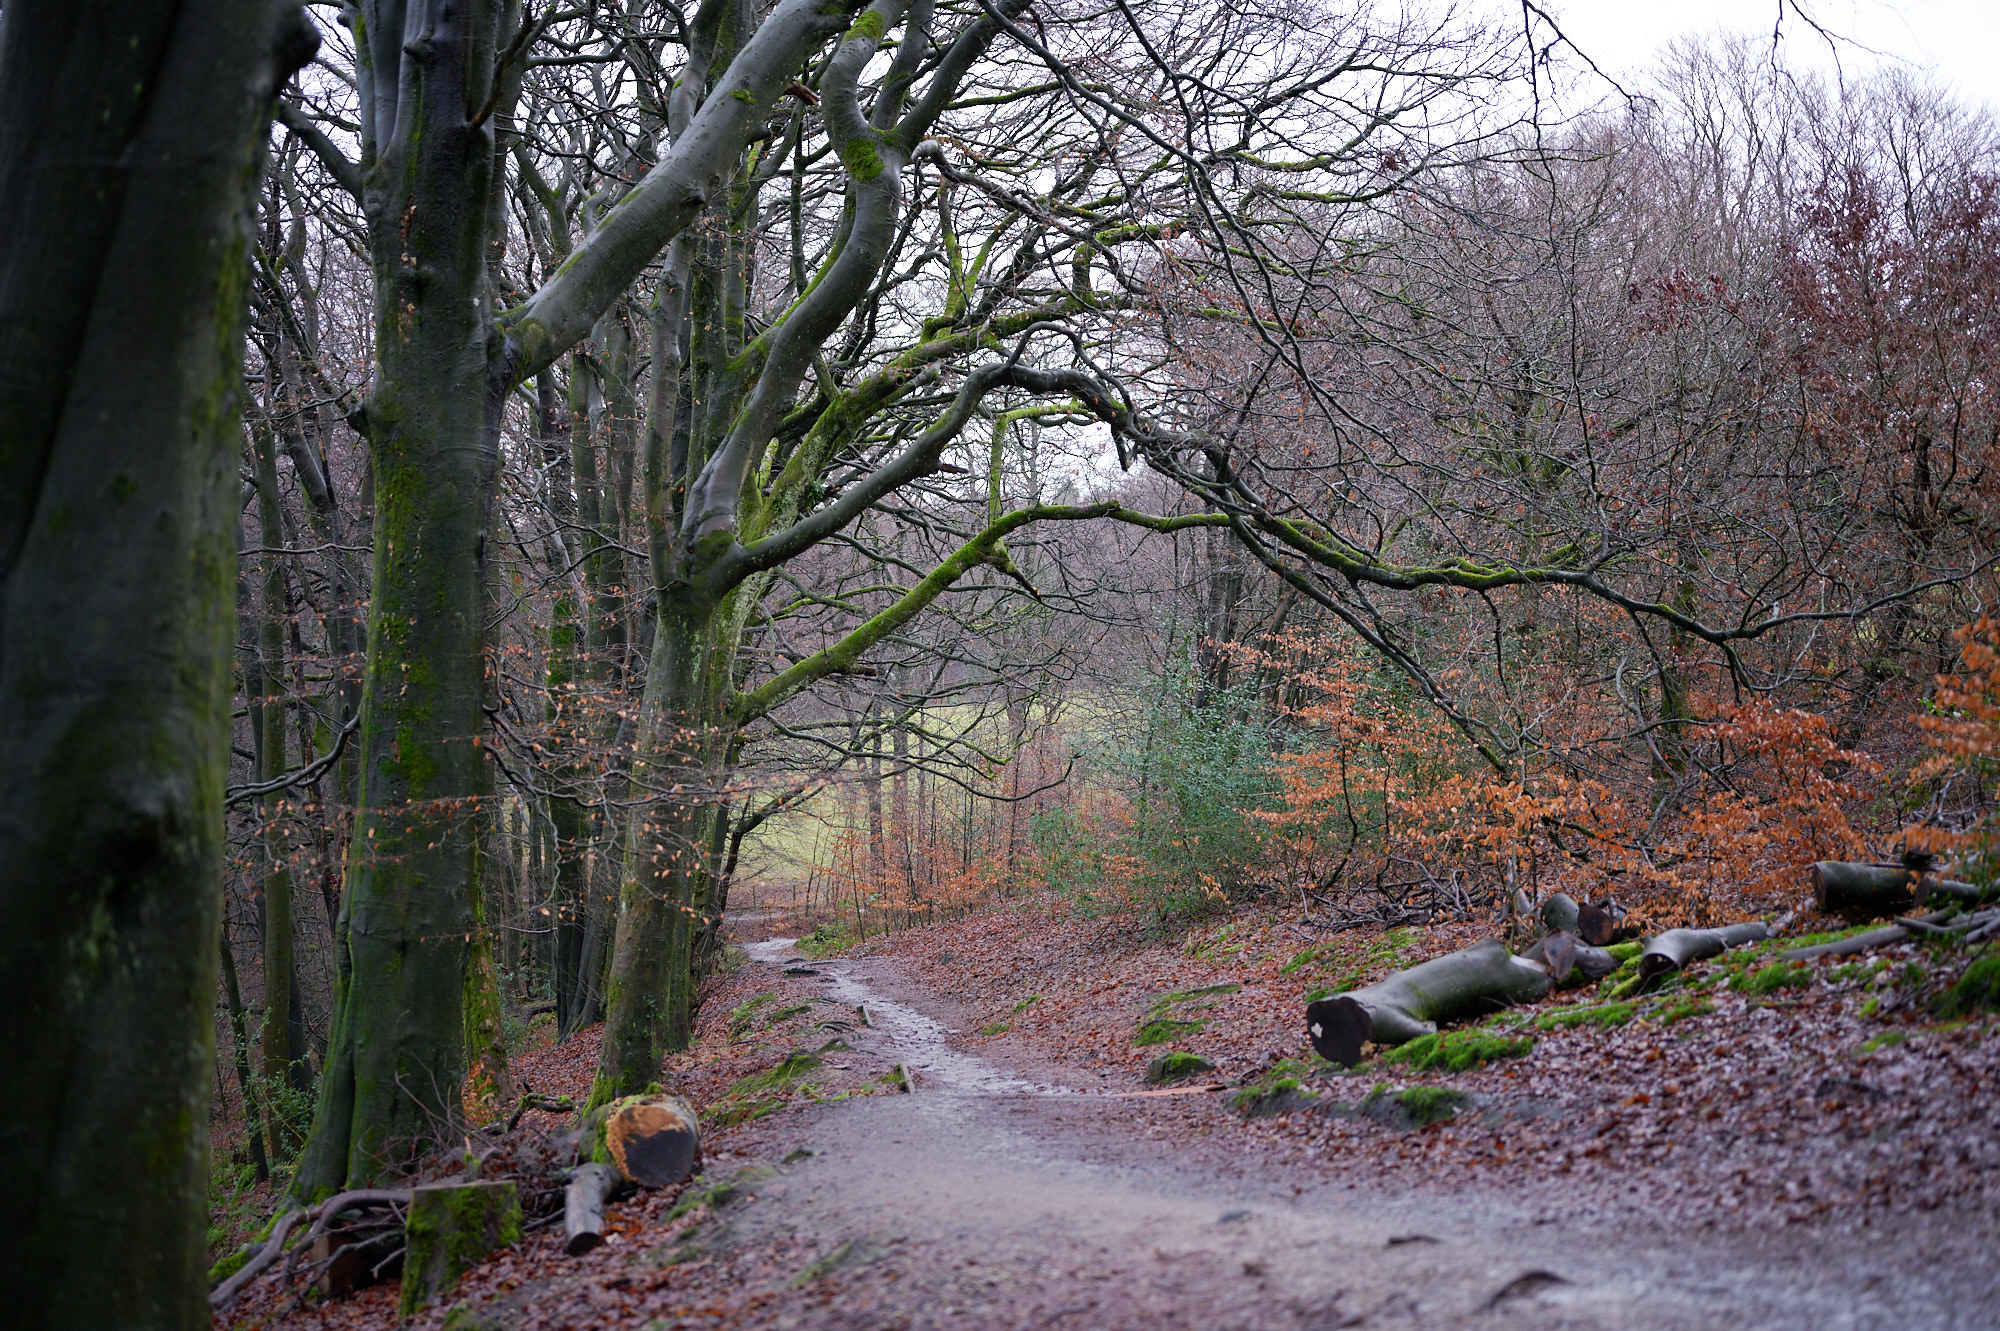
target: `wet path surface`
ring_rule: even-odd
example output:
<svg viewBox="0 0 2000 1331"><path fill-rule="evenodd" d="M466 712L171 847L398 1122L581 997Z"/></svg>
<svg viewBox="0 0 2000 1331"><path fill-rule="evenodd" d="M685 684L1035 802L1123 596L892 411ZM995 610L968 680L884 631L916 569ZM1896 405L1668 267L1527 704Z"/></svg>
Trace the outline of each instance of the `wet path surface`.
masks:
<svg viewBox="0 0 2000 1331"><path fill-rule="evenodd" d="M952 1044L952 1032L883 960L808 962L836 1001L868 1009L870 1047L917 1070L917 1094L858 1099L786 1116L770 1127L790 1159L774 1174L763 1172L693 1240L697 1252L765 1245L801 1254L800 1269L748 1325L816 1327L1132 1327L1988 1328L2000 1324L1991 1228L1926 1217L1859 1234L1795 1227L1760 1233L1690 1233L1656 1228L1640 1194L1600 1200L1596 1220L1489 1188L1454 1190L1446 1177L1409 1191L1343 1182L1337 1160L1287 1164L1258 1152L1184 1106L1048 1088ZM791 939L749 947L754 963L775 966L795 957Z"/></svg>

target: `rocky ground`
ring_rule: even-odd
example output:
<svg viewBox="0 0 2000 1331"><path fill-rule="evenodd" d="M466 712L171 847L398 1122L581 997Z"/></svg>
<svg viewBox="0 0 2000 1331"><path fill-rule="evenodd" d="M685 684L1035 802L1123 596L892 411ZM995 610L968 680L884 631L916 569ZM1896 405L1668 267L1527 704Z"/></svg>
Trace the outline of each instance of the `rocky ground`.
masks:
<svg viewBox="0 0 2000 1331"><path fill-rule="evenodd" d="M696 1048L670 1063L669 1084L703 1108L706 1168L691 1184L622 1202L607 1246L571 1260L547 1224L480 1269L416 1325L496 1328L629 1327L1146 1326L1988 1327L2000 1323L1999 1022L1936 1023L1924 1002L1947 962L1913 945L1854 960L1782 966L1761 947L1705 965L1660 994L1617 1006L1581 990L1488 1020L1477 1034L1513 1053L1455 1073L1374 1057L1349 1072L1312 1062L1301 1031L1302 1000L1472 941L1477 925L1322 938L1247 913L1174 939L1148 938L1129 921L1079 919L1052 901L1029 901L820 960L768 939L709 986ZM231 1316L241 1326L384 1326L396 1320L393 1290L383 1286L321 1308L264 1286ZM595 1055L594 1033L521 1059L519 1074L539 1094L582 1093ZM1147 1063L1170 1051L1204 1056L1215 1068L1162 1091L1145 1084ZM557 1127L558 1115L529 1111L519 1135Z"/></svg>

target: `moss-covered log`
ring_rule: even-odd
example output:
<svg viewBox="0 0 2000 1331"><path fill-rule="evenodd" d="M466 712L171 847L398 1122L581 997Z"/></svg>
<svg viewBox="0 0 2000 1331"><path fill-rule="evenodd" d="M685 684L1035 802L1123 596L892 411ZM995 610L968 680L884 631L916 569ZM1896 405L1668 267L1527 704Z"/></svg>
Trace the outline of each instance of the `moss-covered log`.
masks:
<svg viewBox="0 0 2000 1331"><path fill-rule="evenodd" d="M1731 948L1769 939L1769 929L1761 921L1707 929L1679 929L1667 931L1648 941L1639 961L1639 989L1649 989L1694 961L1716 956Z"/></svg>
<svg viewBox="0 0 2000 1331"><path fill-rule="evenodd" d="M1307 1005L1307 1030L1316 1053L1346 1067L1357 1063L1365 1043L1398 1044L1436 1032L1438 1022L1484 1014L1517 1003L1534 1001L1550 992L1550 977L1544 965L1511 955L1501 942L1493 938L1398 973L1377 984Z"/></svg>
<svg viewBox="0 0 2000 1331"><path fill-rule="evenodd" d="M400 1310L407 1317L453 1287L464 1272L496 1250L519 1240L523 1216L516 1184L507 1180L428 1185L413 1190L405 1226L405 1251Z"/></svg>

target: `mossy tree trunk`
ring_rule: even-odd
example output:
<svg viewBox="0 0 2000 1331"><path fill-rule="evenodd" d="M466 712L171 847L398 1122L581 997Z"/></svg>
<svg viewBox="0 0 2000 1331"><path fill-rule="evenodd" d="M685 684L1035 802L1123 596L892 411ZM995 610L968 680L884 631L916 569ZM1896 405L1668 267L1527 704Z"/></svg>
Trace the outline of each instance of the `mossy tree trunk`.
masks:
<svg viewBox="0 0 2000 1331"><path fill-rule="evenodd" d="M12 3L0 28L0 538L0 913L0 992L11 1034L0 1046L0 1253L5 1253L5 1319L9 1325L208 1329L205 1264L209 1112L234 618L235 461L240 445L242 311L255 186L274 93L314 47L300 12L262 0Z"/></svg>

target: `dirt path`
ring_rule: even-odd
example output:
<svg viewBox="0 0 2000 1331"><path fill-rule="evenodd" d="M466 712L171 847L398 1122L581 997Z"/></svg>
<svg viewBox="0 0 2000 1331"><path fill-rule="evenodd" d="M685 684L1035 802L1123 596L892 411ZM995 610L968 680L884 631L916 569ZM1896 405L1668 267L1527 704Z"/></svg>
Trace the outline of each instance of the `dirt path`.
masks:
<svg viewBox="0 0 2000 1331"><path fill-rule="evenodd" d="M1992 1218L1942 1215L1858 1233L1795 1225L1761 1233L1664 1231L1648 1221L1644 1196L1595 1198L1587 1217L1560 1203L1557 1188L1530 1188L1515 1196L1436 1181L1418 1191L1343 1183L1337 1161L1286 1159L1222 1131L1187 1139L1187 1104L1176 1105L1178 1132L1164 1131L1161 1101L1108 1094L1042 1068L1003 1067L954 1045L950 1007L915 989L888 958L813 963L834 1000L866 1006L873 1025L855 1034L855 1045L916 1071L916 1094L856 1099L779 1116L762 1136L772 1160L741 1172L734 1197L679 1243L674 1263L705 1258L712 1277L737 1284L728 1325L826 1327L1167 1327L1988 1328L2000 1323ZM751 946L752 965L773 966L791 956L788 939Z"/></svg>

